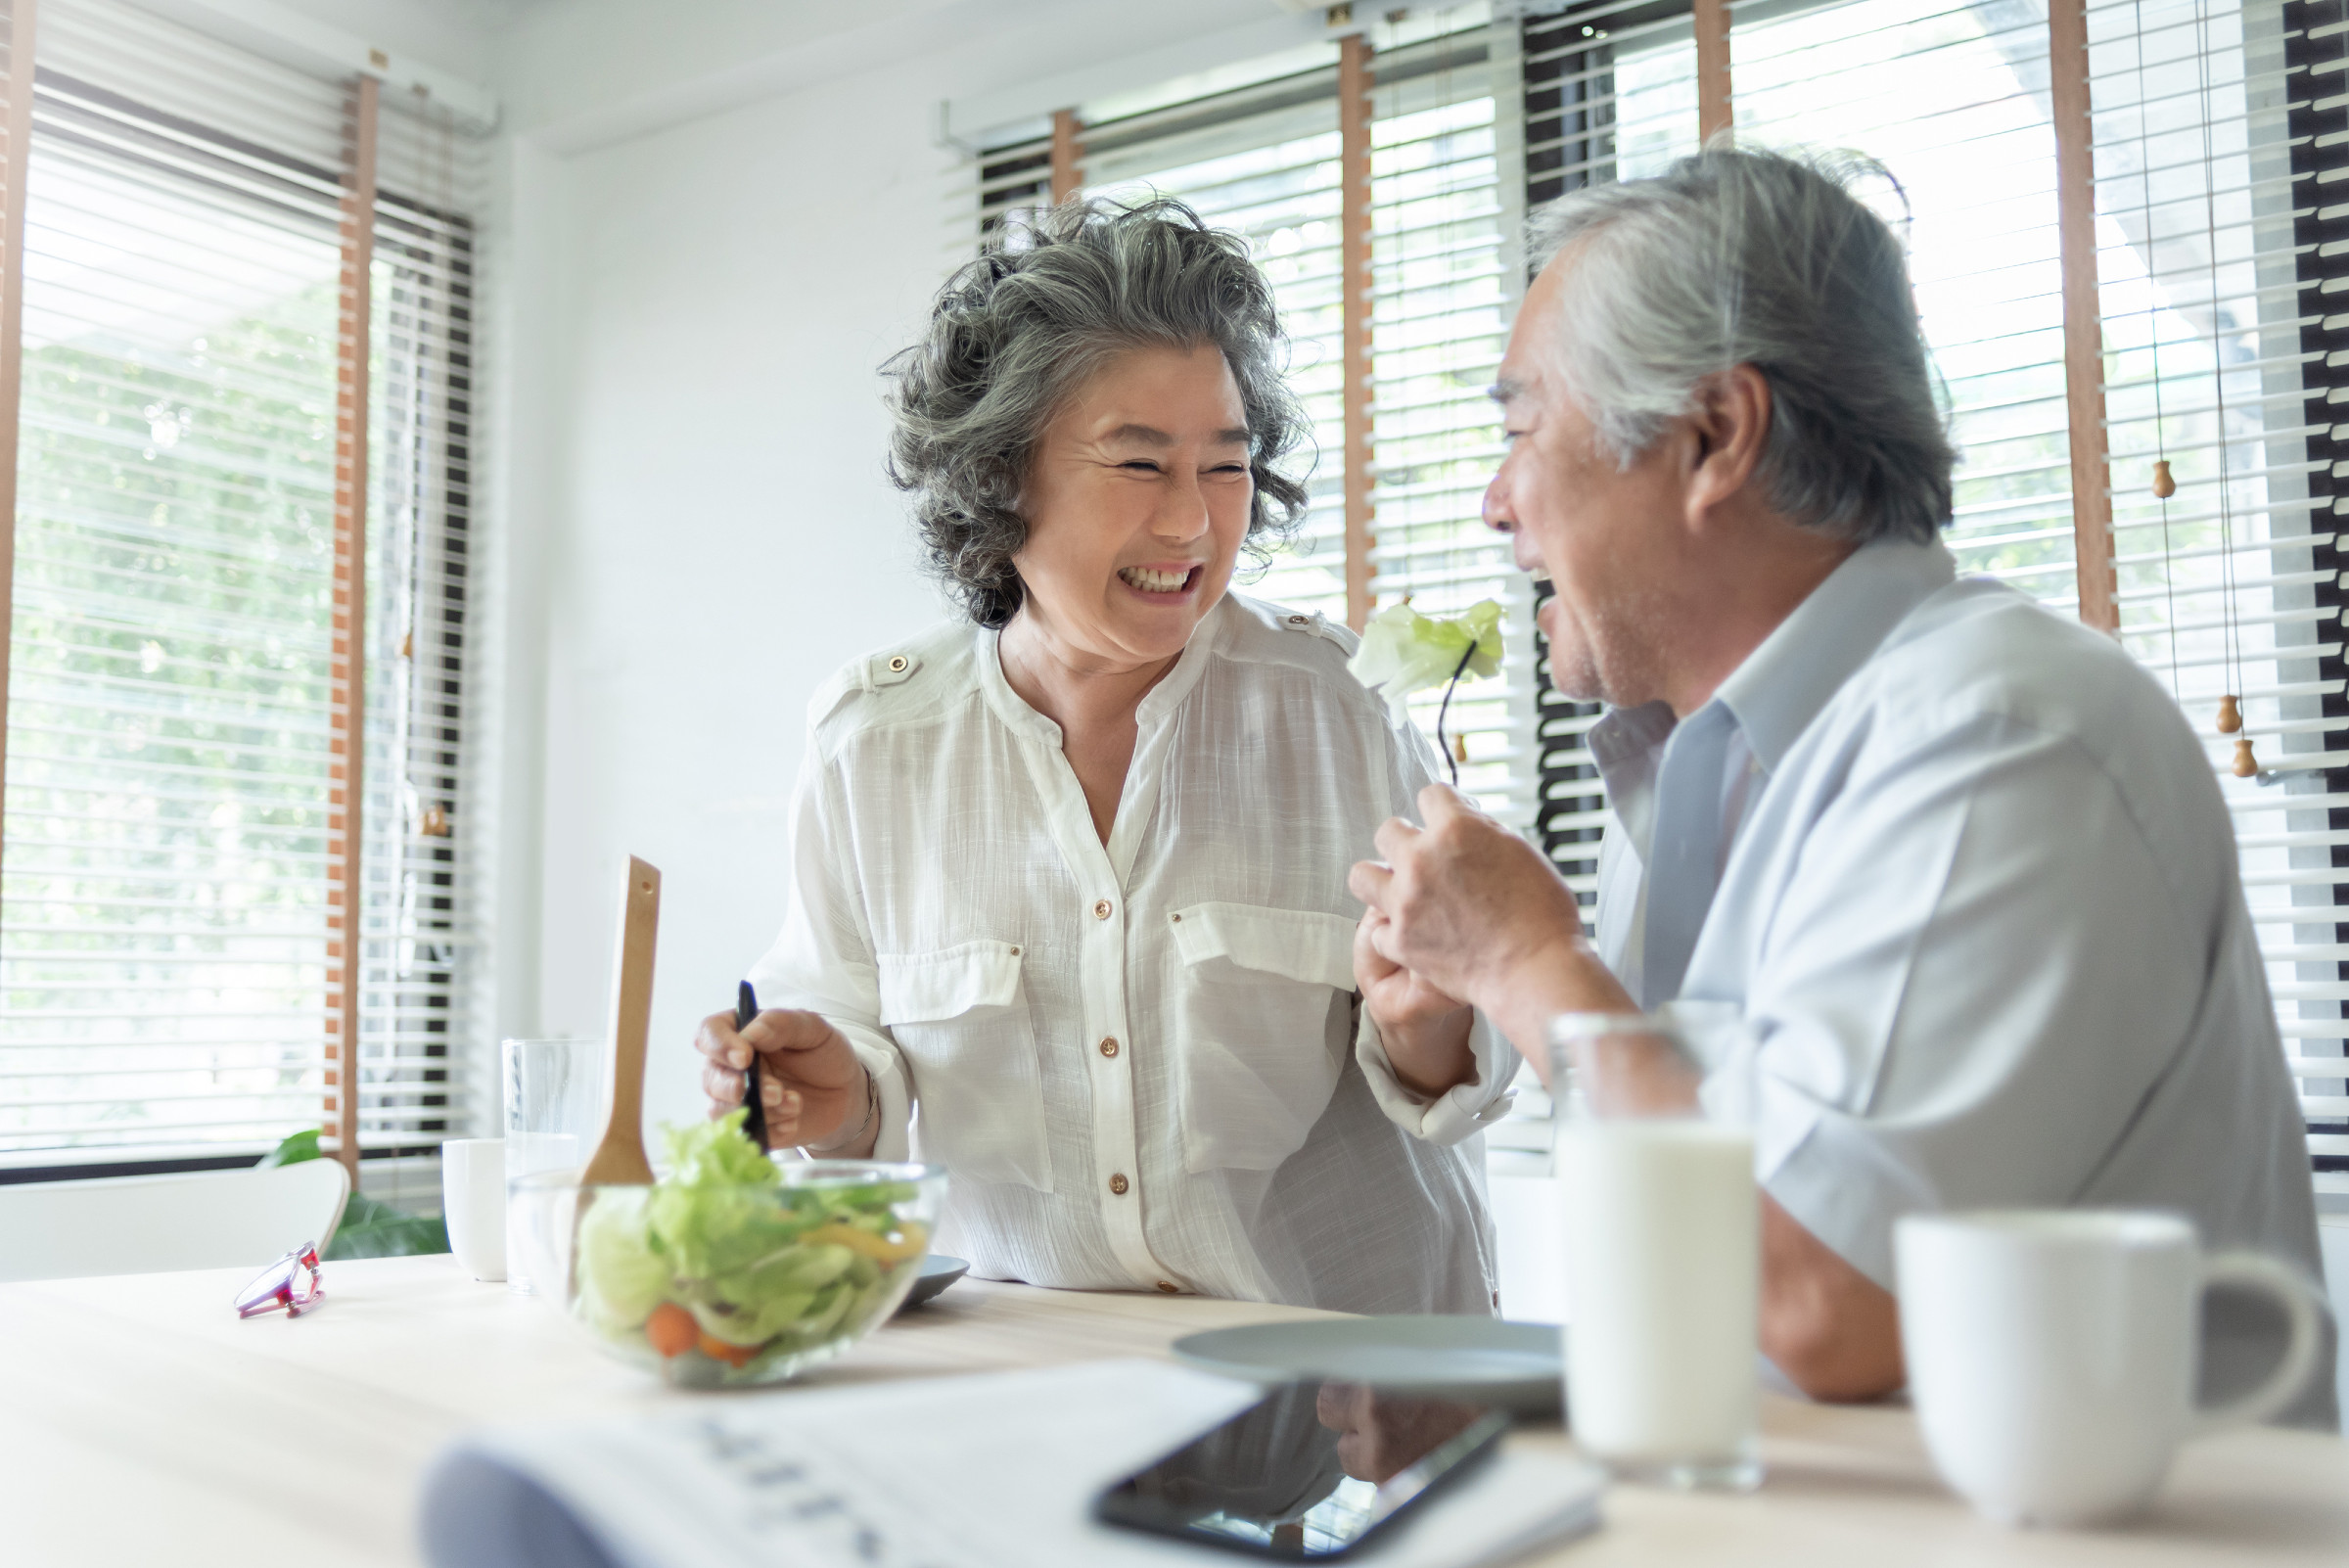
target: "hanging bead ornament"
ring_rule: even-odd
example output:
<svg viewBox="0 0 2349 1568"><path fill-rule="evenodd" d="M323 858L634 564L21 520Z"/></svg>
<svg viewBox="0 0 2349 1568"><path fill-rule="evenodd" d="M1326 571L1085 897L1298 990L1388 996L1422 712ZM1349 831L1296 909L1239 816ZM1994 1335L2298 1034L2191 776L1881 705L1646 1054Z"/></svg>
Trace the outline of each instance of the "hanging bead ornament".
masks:
<svg viewBox="0 0 2349 1568"><path fill-rule="evenodd" d="M1466 763L1469 760L1467 744L1464 734L1455 734L1452 739L1451 751L1454 761L1459 763Z"/></svg>
<svg viewBox="0 0 2349 1568"><path fill-rule="evenodd" d="M2216 729L2223 734L2235 734L2243 727L2237 695L2229 694L2222 697L2216 721Z"/></svg>
<svg viewBox="0 0 2349 1568"><path fill-rule="evenodd" d="M2152 492L2158 498L2166 500L2174 495L2177 487L2171 472L2169 461L2165 458L2156 461L2153 470Z"/></svg>
<svg viewBox="0 0 2349 1568"><path fill-rule="evenodd" d="M2241 778L2255 777L2259 771L2259 764L2254 754L2252 737L2240 736L2235 742L2234 755L2232 770L2234 776Z"/></svg>
<svg viewBox="0 0 2349 1568"><path fill-rule="evenodd" d="M447 815L442 807L436 806L424 811L419 830L423 836L449 837L451 832Z"/></svg>

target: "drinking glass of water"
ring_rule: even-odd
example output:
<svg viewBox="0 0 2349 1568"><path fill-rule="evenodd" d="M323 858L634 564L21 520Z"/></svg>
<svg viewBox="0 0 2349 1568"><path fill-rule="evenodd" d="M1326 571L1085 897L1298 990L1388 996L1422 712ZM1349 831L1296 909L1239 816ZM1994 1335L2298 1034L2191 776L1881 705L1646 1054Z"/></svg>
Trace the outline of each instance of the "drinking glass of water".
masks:
<svg viewBox="0 0 2349 1568"><path fill-rule="evenodd" d="M611 1048L606 1042L575 1039L508 1039L501 1043L501 1070L505 1176L509 1192L517 1179L542 1171L575 1170L584 1165L598 1133L605 1104L605 1071ZM509 1204L507 1220L507 1278L510 1289L527 1294L533 1289L521 1261L526 1255L517 1232L515 1208Z"/></svg>
<svg viewBox="0 0 2349 1568"><path fill-rule="evenodd" d="M1555 1156L1572 1308L1565 1343L1568 1421L1578 1444L1621 1477L1682 1488L1751 1490L1763 1478L1757 1441L1760 1224L1751 1129L1740 1121L1753 1101L1749 1093L1708 1092L1716 1110L1653 1114L1623 1103L1624 1096L1590 1091L1603 1078L1581 1069L1630 1051L1666 1049L1694 1066L1686 1041L1671 1020L1655 1015L1567 1014L1550 1025L1551 1091L1559 1108Z"/></svg>

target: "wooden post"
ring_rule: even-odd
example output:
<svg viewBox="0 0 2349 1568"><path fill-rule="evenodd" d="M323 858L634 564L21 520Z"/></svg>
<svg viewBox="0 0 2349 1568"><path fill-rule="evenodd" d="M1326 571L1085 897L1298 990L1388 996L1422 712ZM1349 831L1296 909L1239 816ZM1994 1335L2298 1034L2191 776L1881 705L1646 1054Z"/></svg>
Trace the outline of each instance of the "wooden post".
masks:
<svg viewBox="0 0 2349 1568"><path fill-rule="evenodd" d="M1693 23L1696 57L1697 101L1700 140L1709 140L1717 134L1729 132L1733 123L1731 85L1730 22L1727 0L1693 0Z"/></svg>
<svg viewBox="0 0 2349 1568"><path fill-rule="evenodd" d="M2050 0L2050 61L2051 113L2055 149L2072 507L2080 620L2106 632L2118 632L2118 615L2102 370L2102 341L2093 182L2091 107L2085 0Z"/></svg>
<svg viewBox="0 0 2349 1568"><path fill-rule="evenodd" d="M34 88L36 0L15 0L6 6L6 68L5 147L0 149L0 795L4 790L16 530L23 343L24 227Z"/></svg>
<svg viewBox="0 0 2349 1568"><path fill-rule="evenodd" d="M1373 115L1370 46L1359 32L1341 40L1338 103L1341 137L1341 280L1343 310L1343 371L1345 579L1348 625L1359 632L1374 606L1371 523L1373 471L1371 319L1374 281L1372 242L1370 147Z"/></svg>
<svg viewBox="0 0 2349 1568"><path fill-rule="evenodd" d="M356 79L351 102L351 155L342 205L334 490L334 547L330 669L332 704L329 773L329 971L334 980L329 1021L329 1084L333 1085L339 1156L357 1187L359 1159L360 1010L362 981L366 517L368 497L368 385L372 250L380 83L364 74Z"/></svg>
<svg viewBox="0 0 2349 1568"><path fill-rule="evenodd" d="M1083 148L1078 137L1080 123L1074 110L1065 109L1054 112L1050 155L1050 191L1052 205L1056 206L1079 195L1083 183L1082 162Z"/></svg>

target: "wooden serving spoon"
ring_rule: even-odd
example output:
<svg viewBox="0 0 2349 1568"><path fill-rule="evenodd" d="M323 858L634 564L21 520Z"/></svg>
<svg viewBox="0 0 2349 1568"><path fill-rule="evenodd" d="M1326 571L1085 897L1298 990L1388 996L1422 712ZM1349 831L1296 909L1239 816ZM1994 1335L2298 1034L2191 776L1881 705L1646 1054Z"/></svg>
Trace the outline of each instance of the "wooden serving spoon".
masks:
<svg viewBox="0 0 2349 1568"><path fill-rule="evenodd" d="M654 973L661 874L652 864L629 857L616 949L613 1012L614 1043L611 1113L603 1137L581 1175L581 1185L649 1185L654 1178L643 1145L641 1105Z"/></svg>

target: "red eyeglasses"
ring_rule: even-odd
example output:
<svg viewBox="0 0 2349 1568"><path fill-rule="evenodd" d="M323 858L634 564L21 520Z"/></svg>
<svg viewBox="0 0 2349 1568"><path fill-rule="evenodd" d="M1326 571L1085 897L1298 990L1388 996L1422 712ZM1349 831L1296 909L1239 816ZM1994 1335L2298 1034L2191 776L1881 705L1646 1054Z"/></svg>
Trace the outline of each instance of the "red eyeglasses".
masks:
<svg viewBox="0 0 2349 1568"><path fill-rule="evenodd" d="M307 1242L271 1265L239 1293L234 1303L241 1319L282 1309L292 1318L315 1306L323 1296L322 1274L315 1241Z"/></svg>

